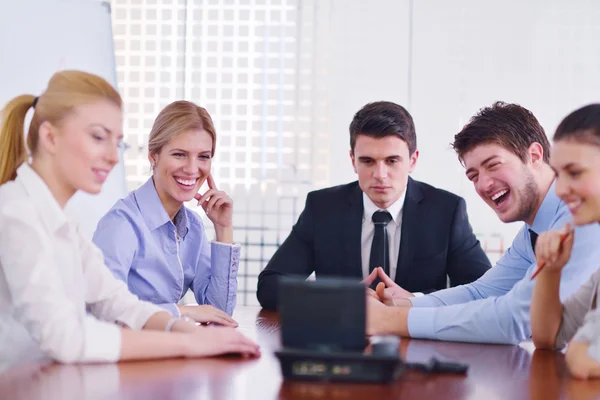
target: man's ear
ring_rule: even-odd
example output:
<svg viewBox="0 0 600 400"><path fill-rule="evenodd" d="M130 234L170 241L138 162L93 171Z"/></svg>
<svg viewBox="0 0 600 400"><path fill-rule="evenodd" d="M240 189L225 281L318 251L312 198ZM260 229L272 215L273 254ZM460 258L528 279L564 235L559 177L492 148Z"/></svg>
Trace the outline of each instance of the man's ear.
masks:
<svg viewBox="0 0 600 400"><path fill-rule="evenodd" d="M44 121L40 126L38 132L38 136L39 140L38 145L45 149L44 150L53 155L56 154L57 146L57 128L48 121Z"/></svg>
<svg viewBox="0 0 600 400"><path fill-rule="evenodd" d="M415 150L411 156L410 156L408 172L411 173L412 173L416 166L419 155L419 151L417 150Z"/></svg>
<svg viewBox="0 0 600 400"><path fill-rule="evenodd" d="M352 149L351 151L350 149L349 153L353 168L355 173L357 173L357 170L355 161L355 157Z"/></svg>
<svg viewBox="0 0 600 400"><path fill-rule="evenodd" d="M534 142L529 146L528 151L529 157L533 165L541 165L544 161L544 150L541 144L537 142Z"/></svg>

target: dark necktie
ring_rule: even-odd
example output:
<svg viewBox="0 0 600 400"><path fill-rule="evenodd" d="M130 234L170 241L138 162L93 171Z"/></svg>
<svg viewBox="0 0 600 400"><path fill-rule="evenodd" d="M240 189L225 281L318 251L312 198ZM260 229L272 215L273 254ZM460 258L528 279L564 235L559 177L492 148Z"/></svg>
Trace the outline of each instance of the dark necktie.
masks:
<svg viewBox="0 0 600 400"><path fill-rule="evenodd" d="M531 245L535 256L535 248L538 236L538 234L533 231L534 230L529 229Z"/></svg>
<svg viewBox="0 0 600 400"><path fill-rule="evenodd" d="M385 211L376 211L371 218L375 227L373 239L371 247L369 267L369 271L371 272L378 267L382 267L385 273L389 276L390 272L389 257L389 245L386 227L392 218L389 212ZM379 278L370 286L374 289L379 282Z"/></svg>

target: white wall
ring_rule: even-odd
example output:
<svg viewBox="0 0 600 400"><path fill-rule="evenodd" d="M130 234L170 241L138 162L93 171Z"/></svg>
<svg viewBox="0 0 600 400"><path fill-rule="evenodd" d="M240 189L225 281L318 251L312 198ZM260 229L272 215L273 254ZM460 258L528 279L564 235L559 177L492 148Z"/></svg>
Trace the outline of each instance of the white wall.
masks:
<svg viewBox="0 0 600 400"><path fill-rule="evenodd" d="M414 117L421 156L414 177L466 197L472 225L476 232L488 235L499 231L509 243L521 224L503 225L475 193L449 145L458 131L479 108L498 100L519 103L535 113L550 137L561 118L577 107L599 99L600 87L600 2L587 0L566 1L556 0L517 1L511 0L500 2L469 0L452 1L430 0L364 2L360 0L334 0L332 21L333 53L332 82L332 125L334 132L332 171L332 184L338 184L354 178L348 160L348 126L353 114L361 105L374 100L390 100L405 105Z"/></svg>

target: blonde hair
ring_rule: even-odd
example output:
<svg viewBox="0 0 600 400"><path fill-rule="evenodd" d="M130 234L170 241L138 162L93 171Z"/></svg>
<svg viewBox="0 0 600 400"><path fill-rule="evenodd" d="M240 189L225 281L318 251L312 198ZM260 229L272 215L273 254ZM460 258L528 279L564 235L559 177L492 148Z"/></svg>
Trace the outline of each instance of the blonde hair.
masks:
<svg viewBox="0 0 600 400"><path fill-rule="evenodd" d="M209 133L212 139L211 157L214 156L216 143L216 133L212 119L206 109L188 101L175 101L167 106L160 112L155 120L149 136L148 151L157 155L168 142L181 133L190 130L204 130Z"/></svg>
<svg viewBox="0 0 600 400"><path fill-rule="evenodd" d="M103 98L114 103L120 108L122 107L122 99L116 90L104 79L96 75L80 71L61 71L54 74L49 81L47 88L39 98L32 95L20 95L8 102L1 112L0 141L0 185L16 178L16 172L19 165L28 160L28 149L31 155L35 155L37 149L39 137L39 129L42 123L47 121L56 125L77 106L90 103ZM24 128L26 115L31 107L35 108L33 116L30 124L26 144L24 136Z"/></svg>

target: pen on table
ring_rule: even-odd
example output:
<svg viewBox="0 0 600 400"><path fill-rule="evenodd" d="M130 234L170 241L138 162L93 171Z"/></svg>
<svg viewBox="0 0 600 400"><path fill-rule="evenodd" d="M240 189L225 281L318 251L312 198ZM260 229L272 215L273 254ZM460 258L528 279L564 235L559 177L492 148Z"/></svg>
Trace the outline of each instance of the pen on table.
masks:
<svg viewBox="0 0 600 400"><path fill-rule="evenodd" d="M545 261L542 261L538 266L535 272L532 274L531 279L532 280L536 277L543 268L545 265ZM560 239L560 243L561 245L572 232L572 230L570 230L565 233L561 235Z"/></svg>

